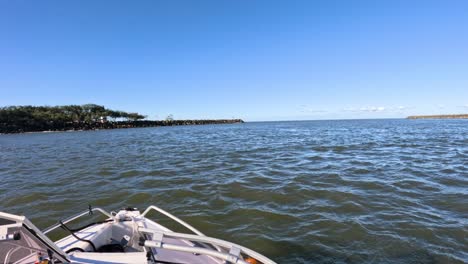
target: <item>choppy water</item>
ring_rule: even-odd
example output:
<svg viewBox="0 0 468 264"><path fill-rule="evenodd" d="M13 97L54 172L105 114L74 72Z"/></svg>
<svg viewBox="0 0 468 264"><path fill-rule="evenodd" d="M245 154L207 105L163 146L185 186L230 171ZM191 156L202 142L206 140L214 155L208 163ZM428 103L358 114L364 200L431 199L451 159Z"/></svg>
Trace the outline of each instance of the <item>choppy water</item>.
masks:
<svg viewBox="0 0 468 264"><path fill-rule="evenodd" d="M0 210L29 216L42 229L57 220L87 208L88 203L110 210L131 206L143 208L153 203L172 212L209 235L233 241L255 249L281 263L468 263L468 120L362 120L358 121L323 121L250 123L233 125L166 127L62 133L41 133L0 136Z"/></svg>

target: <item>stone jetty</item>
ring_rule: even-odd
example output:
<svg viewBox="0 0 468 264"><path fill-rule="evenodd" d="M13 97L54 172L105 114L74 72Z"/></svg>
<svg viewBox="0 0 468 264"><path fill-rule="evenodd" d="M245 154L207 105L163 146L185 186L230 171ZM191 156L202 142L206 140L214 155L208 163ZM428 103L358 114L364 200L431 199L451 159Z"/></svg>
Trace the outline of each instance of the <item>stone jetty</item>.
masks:
<svg viewBox="0 0 468 264"><path fill-rule="evenodd" d="M213 120L161 120L151 121L147 120L129 121L123 121L91 122L77 122L55 123L42 124L41 126L26 126L28 125L19 126L15 124L0 123L0 134L20 133L29 132L62 131L72 131L93 130L110 129L133 128L169 126L194 125L203 125L226 124L244 123L243 119L217 119Z"/></svg>

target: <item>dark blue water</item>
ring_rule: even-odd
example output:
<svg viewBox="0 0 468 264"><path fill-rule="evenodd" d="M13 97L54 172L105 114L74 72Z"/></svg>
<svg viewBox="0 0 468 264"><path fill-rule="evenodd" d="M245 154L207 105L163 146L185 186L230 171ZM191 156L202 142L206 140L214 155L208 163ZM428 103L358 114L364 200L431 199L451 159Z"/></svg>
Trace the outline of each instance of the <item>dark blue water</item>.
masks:
<svg viewBox="0 0 468 264"><path fill-rule="evenodd" d="M270 122L229 125L166 127L77 132L0 135L0 210L29 216L42 229L57 220L87 208L88 203L111 210L127 206L145 207L154 204L170 211L209 235L229 240L255 249L281 263L468 263L468 120L360 120L354 121Z"/></svg>

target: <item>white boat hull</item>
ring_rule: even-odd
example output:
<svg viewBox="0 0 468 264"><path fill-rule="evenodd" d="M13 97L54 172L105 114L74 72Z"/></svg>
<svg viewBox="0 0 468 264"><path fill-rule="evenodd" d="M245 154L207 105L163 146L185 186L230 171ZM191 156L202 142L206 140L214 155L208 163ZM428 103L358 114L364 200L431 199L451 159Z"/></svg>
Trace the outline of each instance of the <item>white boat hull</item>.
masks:
<svg viewBox="0 0 468 264"><path fill-rule="evenodd" d="M124 263L141 264L156 263L185 264L221 264L225 263L256 264L276 264L273 261L254 251L239 245L223 240L208 237L193 227L169 213L155 206L151 206L142 213L134 209L128 208L115 213L108 213L99 208L90 209L89 212L98 211L107 216L107 220L91 224L77 230L71 230L66 224L89 213L86 211L63 221L41 232L24 217L0 213L0 219L8 220L8 225L2 225L0 220L0 248L2 242L9 246L0 251L0 263L9 263L22 264L40 262L42 258L47 263L66 263L95 264ZM195 234L176 233L161 225L147 218L146 214L152 209L167 216L192 231ZM50 241L45 235L61 226L71 234L55 242ZM19 251L26 256L20 256Z"/></svg>

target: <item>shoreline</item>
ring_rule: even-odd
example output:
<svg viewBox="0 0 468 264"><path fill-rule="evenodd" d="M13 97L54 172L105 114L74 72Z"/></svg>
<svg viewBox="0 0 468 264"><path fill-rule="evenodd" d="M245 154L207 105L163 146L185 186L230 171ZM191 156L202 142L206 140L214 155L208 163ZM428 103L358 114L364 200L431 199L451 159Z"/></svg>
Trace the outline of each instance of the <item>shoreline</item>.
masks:
<svg viewBox="0 0 468 264"><path fill-rule="evenodd" d="M32 133L70 132L104 130L114 129L133 128L154 127L173 126L196 125L232 124L244 123L243 119L215 119L213 120L172 120L150 121L131 121L87 122L52 123L46 124L41 124L41 126L20 126L8 124L0 124L0 134L9 134Z"/></svg>
<svg viewBox="0 0 468 264"><path fill-rule="evenodd" d="M451 115L420 115L408 116L407 119L468 119L468 114L455 114Z"/></svg>

